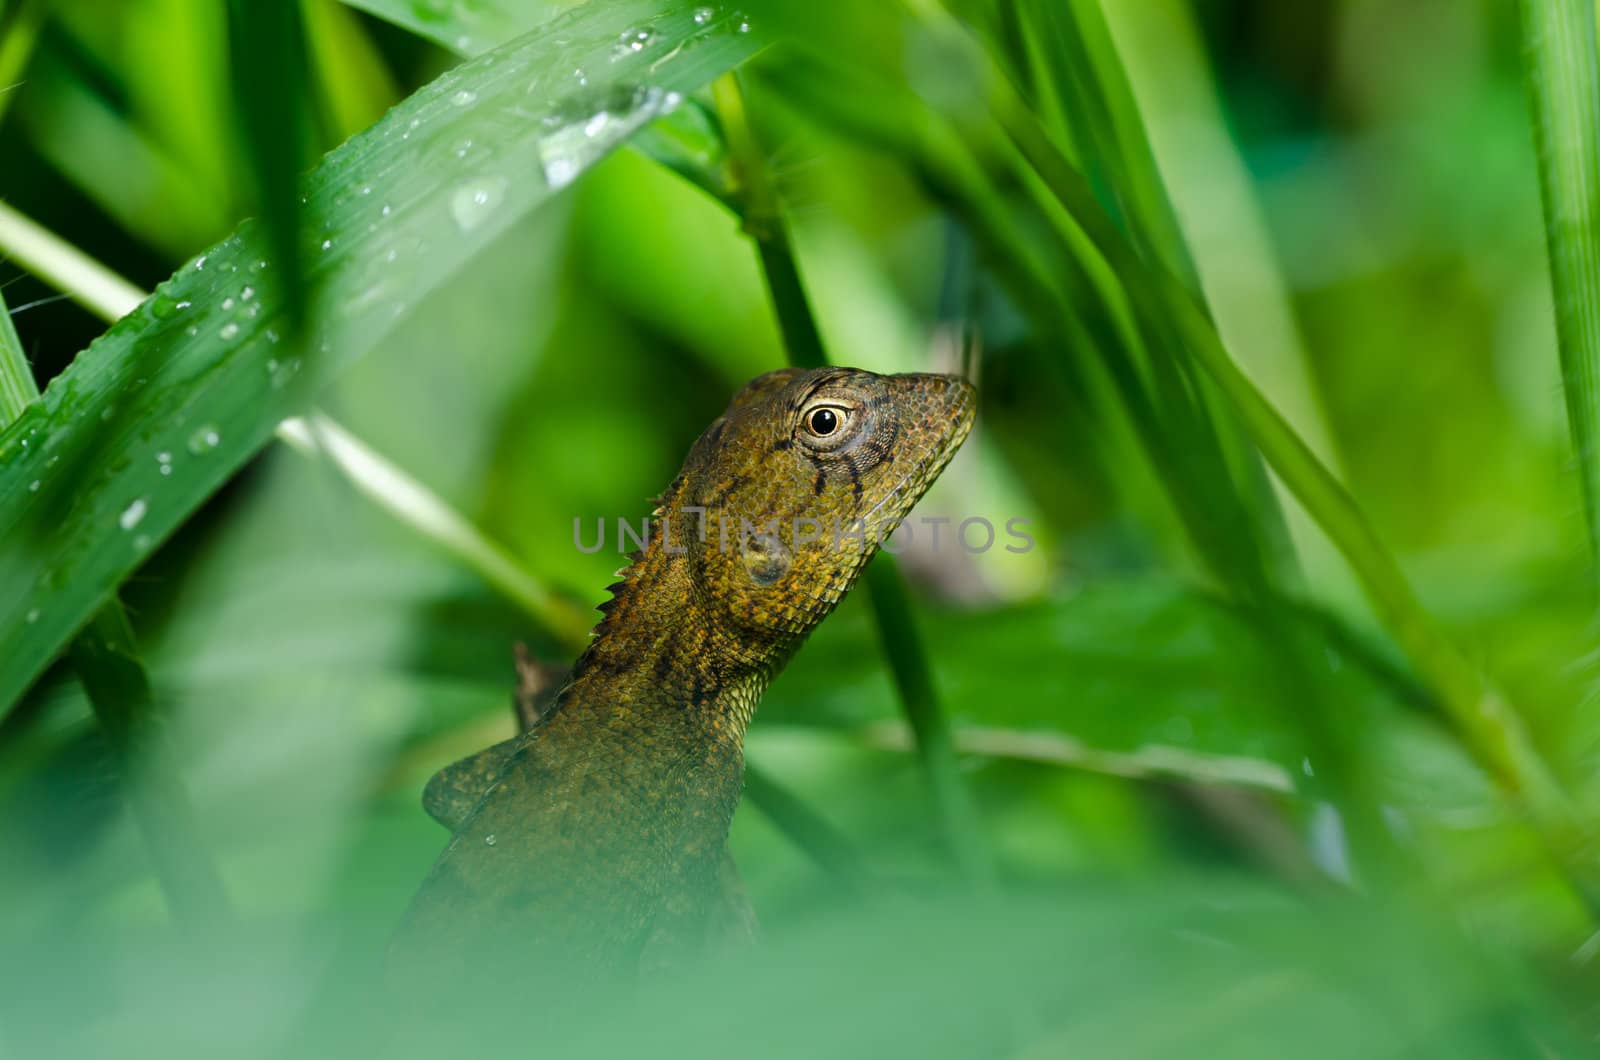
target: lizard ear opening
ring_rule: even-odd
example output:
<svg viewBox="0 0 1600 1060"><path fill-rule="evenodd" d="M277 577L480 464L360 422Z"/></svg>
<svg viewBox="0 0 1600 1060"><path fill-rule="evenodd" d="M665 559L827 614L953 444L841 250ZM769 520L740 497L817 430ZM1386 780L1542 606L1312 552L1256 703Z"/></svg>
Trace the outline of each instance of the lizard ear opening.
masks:
<svg viewBox="0 0 1600 1060"><path fill-rule="evenodd" d="M765 588L778 581L791 568L793 561L793 552L775 535L756 535L746 542L742 550L742 561L751 581L757 586Z"/></svg>

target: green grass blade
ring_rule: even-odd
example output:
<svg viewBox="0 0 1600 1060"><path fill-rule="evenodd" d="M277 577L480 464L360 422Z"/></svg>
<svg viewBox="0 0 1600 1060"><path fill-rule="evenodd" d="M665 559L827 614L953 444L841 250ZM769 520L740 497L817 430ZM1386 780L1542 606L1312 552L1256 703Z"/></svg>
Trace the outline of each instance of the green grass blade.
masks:
<svg viewBox="0 0 1600 1060"><path fill-rule="evenodd" d="M5 303L3 291L0 291L0 423L9 423L23 412L26 407L38 398L38 390L29 364Z"/></svg>
<svg viewBox="0 0 1600 1060"><path fill-rule="evenodd" d="M70 651L73 665L122 771L127 794L173 914L196 930L215 927L227 916L228 904L220 877L199 841L188 797L153 712L150 680L134 645L132 630L121 604L113 599L78 637ZM0 292L0 424L9 424L40 397L3 297Z"/></svg>
<svg viewBox="0 0 1600 1060"><path fill-rule="evenodd" d="M0 5L0 123L3 123L6 112L15 94L14 90L32 55L45 15L45 6L42 0L20 0L15 4Z"/></svg>
<svg viewBox="0 0 1600 1060"><path fill-rule="evenodd" d="M978 810L962 779L947 716L937 696L927 655L914 624L908 590L892 556L880 554L868 568L865 579L883 651L894 680L901 707L915 734L916 746L932 790L934 806L947 843L969 879L985 884L993 878L993 867L984 842ZM730 74L715 84L718 109L738 182L736 193L747 232L758 247L765 280L791 362L805 367L828 363L819 328L804 289L782 209L764 153L748 120L745 98L736 78Z"/></svg>
<svg viewBox="0 0 1600 1060"><path fill-rule="evenodd" d="M858 853L849 839L840 833L804 801L777 782L763 769L747 762L744 777L744 793L747 799L773 822L791 841L829 874L836 885L851 892L865 891L868 886L868 876Z"/></svg>
<svg viewBox="0 0 1600 1060"><path fill-rule="evenodd" d="M910 726L948 840L967 878L983 883L992 882L995 870L984 839L979 810L961 775L951 723L935 687L929 657L913 615L913 608L906 582L892 556L880 554L864 575L884 657L890 670L905 718Z"/></svg>
<svg viewBox="0 0 1600 1060"><path fill-rule="evenodd" d="M131 809L150 854L151 863L175 918L198 933L214 928L227 919L230 904L219 873L199 839L192 806L154 705L150 678L135 646L132 627L121 604L114 599L92 619L71 645L69 657L118 760Z"/></svg>
<svg viewBox="0 0 1600 1060"><path fill-rule="evenodd" d="M309 54L321 117L320 127L327 143L338 143L374 122L401 94L382 56L354 11L335 0L306 0L303 6Z"/></svg>
<svg viewBox="0 0 1600 1060"><path fill-rule="evenodd" d="M767 163L749 122L742 92L731 74L717 81L714 91L737 182L736 197L741 206L745 230L757 247L770 297L790 361L802 367L816 367L828 363L819 329L813 317Z"/></svg>
<svg viewBox="0 0 1600 1060"><path fill-rule="evenodd" d="M519 3L514 0L469 0L449 4L417 3L412 0L343 0L349 5L399 26L459 54L474 55L493 48L552 19L574 5L577 1L557 2L546 0Z"/></svg>
<svg viewBox="0 0 1600 1060"><path fill-rule="evenodd" d="M1199 32L1186 0L1157 0L1141 5L1112 5L1104 11L1142 113L1155 155L1196 268L1201 288L1221 335L1245 371L1336 474L1340 466L1311 370L1305 345L1247 167L1232 140ZM1360 600L1328 542L1298 506L1286 505L1294 542L1314 586L1345 599Z"/></svg>
<svg viewBox="0 0 1600 1060"><path fill-rule="evenodd" d="M108 321L115 321L132 312L148 296L130 282L91 259L4 203L0 203L0 245L15 264L66 293L85 310Z"/></svg>
<svg viewBox="0 0 1600 1060"><path fill-rule="evenodd" d="M396 518L477 573L502 596L518 605L554 637L575 652L583 648L596 621L567 599L552 592L522 569L507 553L461 515L405 471L390 463L337 423L318 413L285 421L278 429L279 437L308 458L324 458L334 465L355 487Z"/></svg>
<svg viewBox="0 0 1600 1060"><path fill-rule="evenodd" d="M75 361L0 439L0 582L16 589L0 599L0 707L7 707L145 556L268 440L279 422L305 408L319 384L381 343L420 297L454 274L520 218L689 91L744 60L761 42L728 18L697 20L691 6L627 3L588 6L561 20L559 31L531 35L445 74L326 158L307 181L305 214L316 234L307 252L315 300L303 363L283 352L286 308L261 281L273 268L259 228L254 223L192 262ZM646 47L618 53L619 36L648 19L654 30Z"/></svg>
<svg viewBox="0 0 1600 1060"><path fill-rule="evenodd" d="M1585 506L1593 576L1600 580L1600 61L1597 57L1595 4L1590 0L1525 0L1521 3L1527 82L1533 114L1566 407Z"/></svg>
<svg viewBox="0 0 1600 1060"><path fill-rule="evenodd" d="M296 333L304 325L307 296L302 260L299 175L310 160L310 105L307 97L308 67L304 21L299 2L260 3L253 0L228 0L229 69L234 105L256 190L257 212L274 259L277 290Z"/></svg>

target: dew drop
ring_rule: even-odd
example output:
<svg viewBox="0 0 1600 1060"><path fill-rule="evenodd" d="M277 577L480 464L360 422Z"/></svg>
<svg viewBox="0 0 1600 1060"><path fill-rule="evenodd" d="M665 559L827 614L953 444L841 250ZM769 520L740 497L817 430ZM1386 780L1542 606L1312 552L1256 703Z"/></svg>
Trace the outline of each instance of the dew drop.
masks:
<svg viewBox="0 0 1600 1060"><path fill-rule="evenodd" d="M504 199L507 183L503 178L492 178L466 184L456 190L451 199L451 214L463 232L477 228L498 208Z"/></svg>
<svg viewBox="0 0 1600 1060"><path fill-rule="evenodd" d="M235 306L235 301L232 297L224 298L221 308L225 311L231 311Z"/></svg>
<svg viewBox="0 0 1600 1060"><path fill-rule="evenodd" d="M256 291L252 286L247 285L241 290L240 295L241 301L249 301L254 298Z"/></svg>
<svg viewBox="0 0 1600 1060"><path fill-rule="evenodd" d="M156 459L159 469L159 473L163 476L170 476L172 472L172 453L165 451L156 453Z"/></svg>
<svg viewBox="0 0 1600 1060"><path fill-rule="evenodd" d="M620 58L643 51L653 38L653 31L648 28L638 28L624 31L620 36L614 52L614 58Z"/></svg>
<svg viewBox="0 0 1600 1060"><path fill-rule="evenodd" d="M220 443L220 432L215 426L207 425L199 428L191 434L186 443L187 447L191 453L200 454L214 450Z"/></svg>
<svg viewBox="0 0 1600 1060"><path fill-rule="evenodd" d="M31 482L28 488L30 492L38 492L41 487L41 480L36 479Z"/></svg>
<svg viewBox="0 0 1600 1060"><path fill-rule="evenodd" d="M467 89L463 89L456 92L452 97L452 102L459 107L465 107L470 105L478 99L476 92Z"/></svg>
<svg viewBox="0 0 1600 1060"><path fill-rule="evenodd" d="M490 846L494 846L497 841L495 834L491 833L486 835L484 838L485 845Z"/></svg>
<svg viewBox="0 0 1600 1060"><path fill-rule="evenodd" d="M715 13L712 7L702 7L696 8L693 14L694 21L698 25L705 25L714 17Z"/></svg>
<svg viewBox="0 0 1600 1060"><path fill-rule="evenodd" d="M119 516L119 526L125 531L131 530L139 524L148 512L148 505L144 499L140 498L134 500Z"/></svg>
<svg viewBox="0 0 1600 1060"><path fill-rule="evenodd" d="M559 189L572 182L584 168L596 160L611 146L650 121L665 113L682 100L681 95L654 87L618 85L600 94L570 101L551 113L554 122L546 120L545 125L554 128L540 142L541 162L547 184L553 189Z"/></svg>
<svg viewBox="0 0 1600 1060"><path fill-rule="evenodd" d="M219 336L225 340L231 340L237 337L240 329L237 323L229 322L222 327L219 331Z"/></svg>
<svg viewBox="0 0 1600 1060"><path fill-rule="evenodd" d="M33 624L37 622L40 617L41 613L38 608L33 608L28 611L26 617L26 622L29 624Z"/></svg>
<svg viewBox="0 0 1600 1060"><path fill-rule="evenodd" d="M580 170L580 164L573 158L555 157L547 161L545 171L547 182L552 189L560 189L573 181Z"/></svg>
<svg viewBox="0 0 1600 1060"><path fill-rule="evenodd" d="M392 208L390 204L385 203L382 207L380 211L381 216L388 217L392 212Z"/></svg>
<svg viewBox="0 0 1600 1060"><path fill-rule="evenodd" d="M320 245L320 249L325 252L330 250L333 246L333 242L332 238L324 238Z"/></svg>

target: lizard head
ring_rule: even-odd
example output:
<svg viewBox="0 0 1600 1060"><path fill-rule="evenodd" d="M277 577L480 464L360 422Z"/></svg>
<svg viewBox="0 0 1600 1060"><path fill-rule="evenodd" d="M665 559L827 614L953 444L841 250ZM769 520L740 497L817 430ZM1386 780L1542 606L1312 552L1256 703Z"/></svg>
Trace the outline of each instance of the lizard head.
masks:
<svg viewBox="0 0 1600 1060"><path fill-rule="evenodd" d="M880 375L850 368L785 369L764 375L746 385L696 443L660 515L672 521L672 534L686 544L697 594L703 605L761 642L798 640L826 616L851 587L864 566L944 468L969 433L975 414L975 390L959 377L933 374Z"/></svg>

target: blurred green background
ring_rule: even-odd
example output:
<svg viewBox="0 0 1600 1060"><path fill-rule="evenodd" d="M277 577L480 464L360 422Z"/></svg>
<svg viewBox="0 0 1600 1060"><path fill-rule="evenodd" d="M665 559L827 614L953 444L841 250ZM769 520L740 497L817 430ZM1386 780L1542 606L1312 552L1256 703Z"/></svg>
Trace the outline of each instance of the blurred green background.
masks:
<svg viewBox="0 0 1600 1060"><path fill-rule="evenodd" d="M0 14L0 289L42 398L0 440L0 640L15 701L0 701L0 1055L286 1055L435 1049L427 1034L399 1036L370 987L388 932L446 837L418 805L431 772L510 733L511 645L570 661L573 614L600 601L621 557L574 548L573 519L638 519L739 384L785 363L811 320L831 360L879 371L970 369L982 390L980 427L917 514L1030 520L1033 550L901 554L932 691L957 750L954 803L948 760L915 735L880 644L881 617L858 590L819 631L762 702L746 746L763 788L741 806L730 841L765 929L760 950L472 1047L565 1055L1283 1056L1580 1056L1596 1051L1597 698L1589 524L1564 402L1521 13L1511 0L1048 0L671 4L436 0L231 4L178 0L4 0ZM1340 554L1352 536L1294 500L1236 397L1200 366L1208 328L1348 492L1416 589L1430 627L1521 721L1509 779L1483 766L1499 729L1478 730ZM461 547L373 471L271 441L274 423L316 409L474 527ZM138 649L68 641L118 589ZM119 723L83 691L106 657L120 663L131 715ZM102 268L157 296L83 353L129 305L93 293ZM785 306L781 262L796 262L810 311ZM480 547L503 549L512 573L485 577Z"/></svg>

